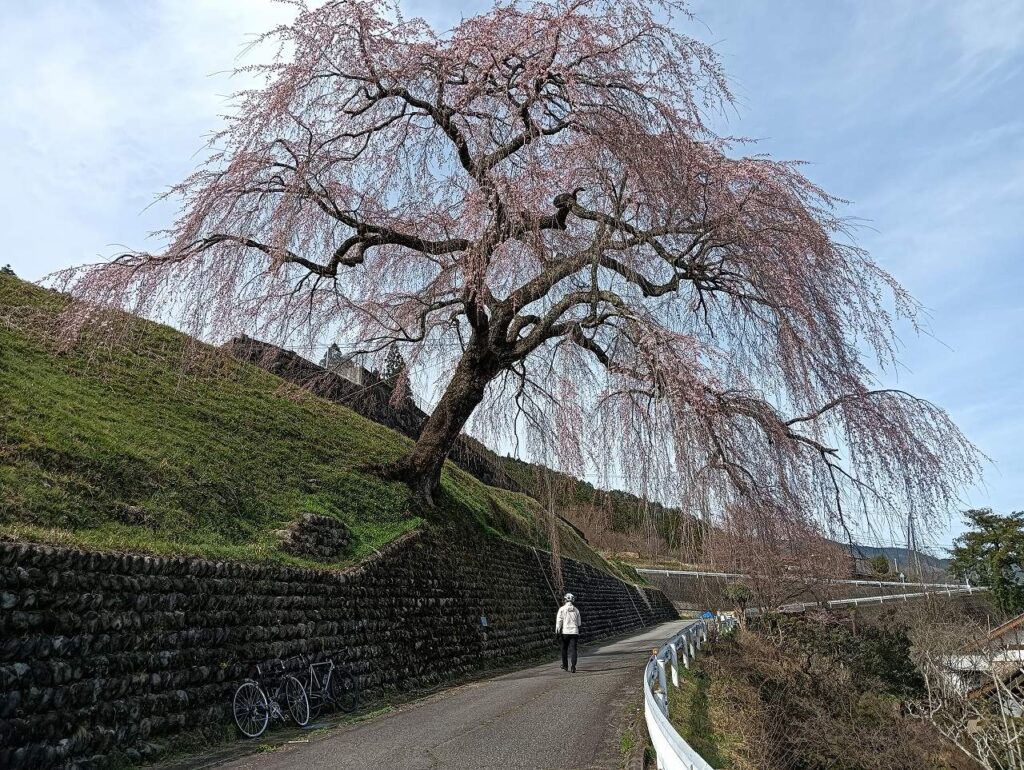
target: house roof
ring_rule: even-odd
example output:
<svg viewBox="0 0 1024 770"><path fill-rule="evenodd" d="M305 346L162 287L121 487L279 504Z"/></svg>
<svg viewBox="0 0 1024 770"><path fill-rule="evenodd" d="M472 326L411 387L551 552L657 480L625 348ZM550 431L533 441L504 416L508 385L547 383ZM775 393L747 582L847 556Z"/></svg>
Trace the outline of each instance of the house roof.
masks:
<svg viewBox="0 0 1024 770"><path fill-rule="evenodd" d="M1024 684L1024 672L1017 668L1010 669L1001 674L990 675L990 679L983 684L976 687L968 691L967 696L970 700L981 698L985 698L995 693L998 685L996 677L998 676L998 682L1008 689L1012 692L1019 692Z"/></svg>
<svg viewBox="0 0 1024 770"><path fill-rule="evenodd" d="M960 651L968 653L980 650L991 645L995 641L1010 632L1024 626L1024 613L1023 613L1007 621L993 629L985 636L967 643L962 647Z"/></svg>

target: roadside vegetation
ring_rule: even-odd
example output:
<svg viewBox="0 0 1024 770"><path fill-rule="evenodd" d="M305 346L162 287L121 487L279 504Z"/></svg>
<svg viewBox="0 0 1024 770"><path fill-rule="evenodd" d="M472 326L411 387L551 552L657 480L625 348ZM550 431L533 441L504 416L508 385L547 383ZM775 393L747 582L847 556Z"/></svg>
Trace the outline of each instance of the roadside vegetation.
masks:
<svg viewBox="0 0 1024 770"><path fill-rule="evenodd" d="M386 481L366 469L393 461L411 446L410 440L345 408L313 396L257 368L225 356L168 327L119 314L109 319L130 329L116 344L87 340L69 349L58 348L52 333L67 299L3 273L0 277L0 517L0 536L101 549L326 566L279 550L277 533L307 511L342 520L354 534L354 546L333 567L350 565L427 521L435 520L543 547L551 547L543 509L531 497L487 486L451 464L446 464L436 509L421 505L402 482ZM592 551L569 527L559 525L561 553L627 577Z"/></svg>
<svg viewBox="0 0 1024 770"><path fill-rule="evenodd" d="M754 623L746 632L719 640L700 655L678 690L670 687L670 714L680 733L713 767L734 770L965 770L976 767L963 753L950 744L926 721L910 715L908 706L924 696L924 681L911 659L911 645L906 629L887 614L867 623L826 613L802 617L770 616Z"/></svg>
<svg viewBox="0 0 1024 770"><path fill-rule="evenodd" d="M712 681L705 656L711 654L710 648L705 648L698 656L691 669L680 675L680 688L669 686L669 715L676 729L686 742L714 768L729 767L729 737L719 732L718 727L712 720L709 692ZM715 645L729 643L724 638Z"/></svg>

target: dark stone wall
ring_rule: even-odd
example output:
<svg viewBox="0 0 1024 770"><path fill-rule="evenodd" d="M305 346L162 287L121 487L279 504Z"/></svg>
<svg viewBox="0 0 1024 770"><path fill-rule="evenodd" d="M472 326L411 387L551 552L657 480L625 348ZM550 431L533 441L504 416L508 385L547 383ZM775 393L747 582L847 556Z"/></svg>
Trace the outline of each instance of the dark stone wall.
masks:
<svg viewBox="0 0 1024 770"><path fill-rule="evenodd" d="M407 535L364 564L342 573L178 558L109 554L18 543L0 543L0 768L73 767L101 766L118 753L133 761L155 758L171 746L174 736L202 727L223 730L230 722L229 704L235 687L248 671L248 662L300 655L331 655L359 678L364 703L391 692L432 686L490 668L554 652L553 629L556 607L548 553L496 539L476 540L430 531ZM564 587L577 595L587 640L677 617L662 592L630 586L589 565L563 559Z"/></svg>

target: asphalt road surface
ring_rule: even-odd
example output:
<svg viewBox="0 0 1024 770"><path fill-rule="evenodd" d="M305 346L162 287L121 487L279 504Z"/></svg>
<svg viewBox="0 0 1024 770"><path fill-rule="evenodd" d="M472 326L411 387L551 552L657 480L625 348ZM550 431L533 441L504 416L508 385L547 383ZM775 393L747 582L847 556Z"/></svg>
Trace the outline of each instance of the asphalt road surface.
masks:
<svg viewBox="0 0 1024 770"><path fill-rule="evenodd" d="M622 764L619 742L628 702L638 699L643 669L651 650L687 622L675 621L614 642L582 650L576 675L560 670L559 661L453 688L368 721L340 727L307 743L285 745L272 752L237 759L221 767L242 770L456 770L534 770L617 769Z"/></svg>

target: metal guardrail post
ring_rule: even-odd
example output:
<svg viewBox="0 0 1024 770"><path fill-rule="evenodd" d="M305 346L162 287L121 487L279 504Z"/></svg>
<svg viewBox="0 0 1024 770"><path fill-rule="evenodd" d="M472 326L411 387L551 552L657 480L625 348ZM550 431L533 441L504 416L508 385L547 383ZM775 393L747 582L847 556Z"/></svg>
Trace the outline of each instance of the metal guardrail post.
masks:
<svg viewBox="0 0 1024 770"><path fill-rule="evenodd" d="M656 660L660 692L660 703L662 710L666 717L669 716L668 705L668 690L665 666L666 667L665 661L659 657Z"/></svg>
<svg viewBox="0 0 1024 770"><path fill-rule="evenodd" d="M671 655L672 673L672 683L675 687L679 688L679 669L677 643L673 641L668 644L668 649Z"/></svg>

